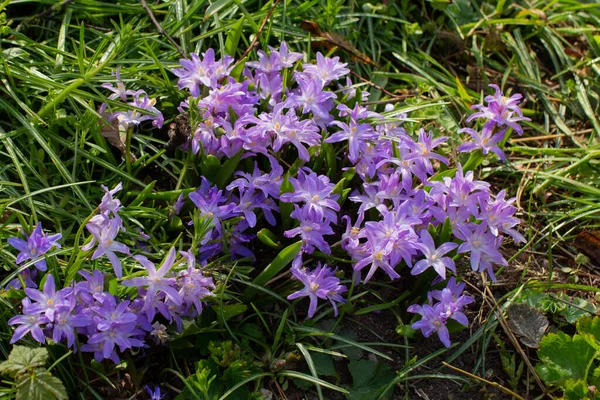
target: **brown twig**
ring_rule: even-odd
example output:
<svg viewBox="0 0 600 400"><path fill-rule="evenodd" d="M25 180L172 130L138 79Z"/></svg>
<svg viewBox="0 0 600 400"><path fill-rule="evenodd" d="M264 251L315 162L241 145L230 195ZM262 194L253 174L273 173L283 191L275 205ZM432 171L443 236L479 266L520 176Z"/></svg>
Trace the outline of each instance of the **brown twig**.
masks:
<svg viewBox="0 0 600 400"><path fill-rule="evenodd" d="M510 328L509 328L505 318L487 284L486 283L484 278L485 291L490 300L485 300L492 304L493 304L496 309L495 313L497 319L513 346L521 356L527 367L537 384L547 397L553 398L548 392L545 386L541 380L529 358L523 349L520 345L518 340Z"/></svg>
<svg viewBox="0 0 600 400"><path fill-rule="evenodd" d="M365 78L364 78L355 72L351 70L350 69L350 73L361 81L366 83L378 90L379 90L397 100L403 99L407 98L405 96L401 96L394 94L390 92L384 88Z"/></svg>
<svg viewBox="0 0 600 400"><path fill-rule="evenodd" d="M443 361L442 362L443 365L455 371L465 375L471 378L479 381L496 388L507 394L512 396L517 399L522 400L526 400L516 393L509 389L501 385L496 382L490 381L478 376L451 365Z"/></svg>
<svg viewBox="0 0 600 400"><path fill-rule="evenodd" d="M152 11L147 4L146 0L140 0L143 7L146 11L150 19L157 29L159 34L165 36L170 43L175 46L180 55L185 58L186 55L183 49L162 27L156 19Z"/></svg>
<svg viewBox="0 0 600 400"><path fill-rule="evenodd" d="M243 59L247 57L252 50L258 45L258 41L267 23L275 9L280 0L274 0L272 5L262 22L253 40L250 45L238 60L235 65L239 64Z"/></svg>

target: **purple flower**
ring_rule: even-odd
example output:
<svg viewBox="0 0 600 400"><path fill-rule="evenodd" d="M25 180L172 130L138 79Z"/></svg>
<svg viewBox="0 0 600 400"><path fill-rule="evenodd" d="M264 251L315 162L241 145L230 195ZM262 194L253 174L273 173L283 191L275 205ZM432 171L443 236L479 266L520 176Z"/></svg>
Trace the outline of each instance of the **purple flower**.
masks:
<svg viewBox="0 0 600 400"><path fill-rule="evenodd" d="M292 267L291 271L294 279L300 280L304 284L304 288L289 295L286 299L290 300L308 296L310 301L308 315L309 319L313 317L316 311L318 299L325 299L329 300L334 308L334 315L337 316L338 312L336 302L346 303L340 294L346 292L347 288L340 284L340 279L334 276L336 270L331 270L325 263L322 267L320 263L314 271L310 271L304 268L300 269Z"/></svg>
<svg viewBox="0 0 600 400"><path fill-rule="evenodd" d="M65 295L66 294L65 290L56 291L53 275L47 273L45 283L42 292L36 289L28 288L24 290L26 295L31 299L37 302L31 306L31 310L43 313L47 317L49 321L54 321L54 316L56 307L66 302Z"/></svg>
<svg viewBox="0 0 600 400"><path fill-rule="evenodd" d="M56 307L55 320L52 329L52 340L58 344L63 338L66 338L68 348L73 348L75 344L75 328L84 327L89 326L92 322L92 317L82 312L75 314L73 312L75 306L75 302L71 297L70 304L63 304Z"/></svg>
<svg viewBox="0 0 600 400"><path fill-rule="evenodd" d="M19 273L17 277L13 279L7 284L7 288L13 288L17 290L22 289L24 284L24 288L37 288L37 284L35 282L37 275L37 269L32 269L28 268Z"/></svg>
<svg viewBox="0 0 600 400"><path fill-rule="evenodd" d="M121 352L133 347L143 347L144 343L134 337L139 333L136 327L136 322L126 324L113 324L110 329L93 334L88 340L88 344L82 346L81 351L94 351L95 353L101 351L101 356L104 358L111 359L117 363L118 363L119 359L114 347L118 346Z"/></svg>
<svg viewBox="0 0 600 400"><path fill-rule="evenodd" d="M156 99L150 99L146 93L138 93L133 102L127 103L131 106L138 108L133 110L124 111L115 113L111 118L116 118L119 126L124 130L126 130L130 127L139 125L142 121L152 120L152 125L158 128L161 128L164 122L164 118L161 112L154 106L156 103ZM146 112L142 113L136 110L141 109Z"/></svg>
<svg viewBox="0 0 600 400"><path fill-rule="evenodd" d="M329 178L323 175L318 175L308 168L298 169L298 179L289 177L289 181L292 185L295 191L281 194L280 199L285 202L304 202L309 210L316 213L317 218L325 217L326 219L336 223L337 219L336 212L340 210L340 207L336 200L340 197L336 194L332 194L335 185L330 182Z"/></svg>
<svg viewBox="0 0 600 400"><path fill-rule="evenodd" d="M103 83L101 86L113 92L108 98L110 100L114 100L120 98L123 102L127 102L127 95L137 95L140 91L127 90L121 79L120 74L120 67L117 67L115 72L116 82L116 87L109 83Z"/></svg>
<svg viewBox="0 0 600 400"><path fill-rule="evenodd" d="M155 386L154 390L153 390L147 385L146 384L145 388L149 396L148 400L159 400L163 399L166 395L166 393L161 395L161 391L159 386Z"/></svg>
<svg viewBox="0 0 600 400"><path fill-rule="evenodd" d="M182 302L181 296L174 287L175 282L175 278L169 278L165 277L170 271L175 261L176 255L175 248L171 248L160 268L156 270L155 265L144 256L134 256L134 259L144 266L148 275L145 277L137 277L123 281L122 285L128 287L146 287L147 291L144 306L141 311L149 311L157 293L163 293L173 302L180 306ZM155 312L152 309L150 313Z"/></svg>
<svg viewBox="0 0 600 400"><path fill-rule="evenodd" d="M20 264L29 259L35 259L41 256L50 250L53 246L57 248L62 247L56 242L62 238L61 233L52 235L44 234L42 228L42 224L41 222L36 225L30 237L23 233L25 240L14 237L8 238L8 242L11 246L20 251L19 255L17 256L16 263ZM47 267L45 259L42 259L34 264L36 268L42 271L46 271Z"/></svg>
<svg viewBox="0 0 600 400"><path fill-rule="evenodd" d="M445 311L442 303L439 303L432 307L432 306L426 304L422 306L417 305L413 305L408 308L408 311L412 313L417 313L421 315L422 319L412 324L412 328L415 330L420 329L424 337L428 337L436 331L440 340L447 349L451 344L449 336L449 332L445 324L446 324Z"/></svg>
<svg viewBox="0 0 600 400"><path fill-rule="evenodd" d="M507 126L511 128L520 135L524 132L518 122L523 121L530 121L528 117L523 117L522 111L519 105L522 95L516 94L508 98L506 98L498 86L494 84L488 85L494 89L496 94L486 96L484 100L488 103L488 107L481 105L473 105L471 109L476 109L480 110L467 118L467 123L476 118L482 118L487 119L486 125L490 124L490 132L495 124L499 127Z"/></svg>
<svg viewBox="0 0 600 400"><path fill-rule="evenodd" d="M173 207L173 212L176 214L174 215L179 215L182 209L185 204L185 196L182 192L182 194L180 194L177 200L174 204Z"/></svg>
<svg viewBox="0 0 600 400"><path fill-rule="evenodd" d="M298 79L298 85L299 93L296 93L288 97L287 103L291 106L302 108L302 114L313 113L313 115L323 121L328 122L330 118L329 112L333 109L334 105L333 100L337 97L334 93L327 91L323 91L317 80L311 79Z"/></svg>
<svg viewBox="0 0 600 400"><path fill-rule="evenodd" d="M359 153L366 140L376 139L379 135L377 132L375 132L371 125L366 123L359 123L352 118L348 124L340 121L332 121L331 125L335 125L342 129L342 131L333 134L324 141L328 143L335 143L348 140L349 155L348 159L354 164L359 158Z"/></svg>
<svg viewBox="0 0 600 400"><path fill-rule="evenodd" d="M520 223L519 219L513 216L517 209L512 205L516 200L515 198L504 200L507 191L503 190L496 195L496 200L487 199L486 201L482 201L480 219L486 222L490 231L496 236L501 232L505 233L512 237L515 242L526 242L525 238L517 230L513 228Z"/></svg>
<svg viewBox="0 0 600 400"><path fill-rule="evenodd" d="M240 178L235 179L227 186L227 190L232 190L237 187L239 191L253 187L261 191L266 196L264 197L270 196L276 199L280 198L279 197L282 180L283 169L279 164L275 158L269 155L268 157L271 165L271 172L267 174L262 174L256 161L254 164L254 169L251 175L240 170L233 175L239 176Z"/></svg>
<svg viewBox="0 0 600 400"><path fill-rule="evenodd" d="M296 205L294 205L295 210L291 213L291 217L297 219L301 223L299 227L284 232L284 236L290 238L300 235L303 242L302 248L304 252L311 254L316 248L326 254L330 254L331 250L328 243L324 240L323 235L330 235L334 233L327 220L318 216L316 212L312 211L306 206L300 208Z"/></svg>
<svg viewBox="0 0 600 400"><path fill-rule="evenodd" d="M129 301L123 301L118 304L113 296L106 296L100 307L99 305L92 308L95 315L94 317L94 321L96 325L96 329L100 331L105 331L119 325L126 325L137 321L137 316L133 313L128 311Z"/></svg>
<svg viewBox="0 0 600 400"><path fill-rule="evenodd" d="M130 251L128 247L122 243L115 240L118 233L122 226L122 220L114 218L108 221L105 226L100 226L94 223L89 223L85 226L92 235L92 239L89 243L82 247L82 250L86 251L91 249L97 242L97 247L91 258L93 260L105 255L107 256L112 265L117 278L122 278L122 268L121 263L115 252L117 252L129 255Z"/></svg>
<svg viewBox="0 0 600 400"><path fill-rule="evenodd" d="M504 138L507 129L505 129L493 134L494 126L485 123L481 134L470 128L463 128L458 130L459 133L466 132L472 137L473 141L464 143L458 146L457 150L460 152L470 152L478 149L482 150L483 154L486 155L490 152L494 153L504 162L506 162L506 158L504 153L498 145Z"/></svg>
<svg viewBox="0 0 600 400"><path fill-rule="evenodd" d="M113 196L122 189L122 182L120 182L110 191L105 185L101 185L101 187L105 192L101 202L98 207L101 211L103 213L107 214L111 212L115 218L119 216L117 214L122 207L121 203L119 199L114 199Z"/></svg>
<svg viewBox="0 0 600 400"><path fill-rule="evenodd" d="M237 207L235 203L222 204L226 201L226 196L223 196L223 191L218 189L217 186L210 186L210 183L203 176L201 187L194 192L190 193L188 197L196 206L200 211L202 215L207 217L212 223L217 232L221 233L221 221L233 217L232 212Z"/></svg>
<svg viewBox="0 0 600 400"><path fill-rule="evenodd" d="M94 301L103 302L106 293L104 291L104 282L105 278L103 273L98 270L94 270L92 274L86 271L81 271L77 272L86 280L76 284L75 291L83 300L86 304L90 305L94 303Z"/></svg>
<svg viewBox="0 0 600 400"><path fill-rule="evenodd" d="M286 42L281 42L279 50L275 49L269 45L268 47L272 54L276 54L282 67L287 68L293 67L294 63L299 60L303 58L303 55L300 53L289 51L288 47Z"/></svg>
<svg viewBox="0 0 600 400"><path fill-rule="evenodd" d="M421 164L423 168L429 175L433 175L434 171L430 160L432 159L437 160L447 165L449 162L447 158L433 152L434 148L447 141L448 137L442 137L434 140L432 132L427 133L424 129L420 129L418 141L406 140L405 142L412 152L403 159L407 160L414 159Z"/></svg>
<svg viewBox="0 0 600 400"><path fill-rule="evenodd" d="M458 248L457 253L461 253L470 252L471 269L481 272L483 271L480 267L482 256L485 255L490 259L504 259L498 250L499 244L497 241L497 237L487 231L487 226L485 222L481 222L474 231L472 231L466 227L461 229L462 239L465 240Z"/></svg>
<svg viewBox="0 0 600 400"><path fill-rule="evenodd" d="M201 300L206 297L214 296L213 291L216 287L213 281L212 277L205 277L201 269L195 268L195 258L191 253L182 251L181 254L185 256L188 261L188 268L178 274L179 295L184 305L186 305L185 309L191 308L192 304L195 308L198 316L202 313L203 306Z"/></svg>
<svg viewBox="0 0 600 400"><path fill-rule="evenodd" d="M387 273L390 279L393 280L399 278L400 276L389 263L389 257L392 250L391 244L384 241L377 240L375 234L372 229L366 226L364 231L367 238L368 242L363 245L363 253L365 257L356 263L354 267L354 271L360 271L369 264L371 266L367 275L364 280L366 284L371 278L377 269L380 268Z"/></svg>
<svg viewBox="0 0 600 400"><path fill-rule="evenodd" d="M438 274L444 279L446 275L446 268L450 269L451 271L456 272L455 264L451 257L444 257L445 254L458 247L458 244L452 242L444 243L436 249L433 239L427 230L423 229L420 234L421 242L416 244L416 245L426 258L416 262L411 271L411 275L416 275L421 273L430 267L433 267Z"/></svg>
<svg viewBox="0 0 600 400"><path fill-rule="evenodd" d="M327 86L331 82L339 79L351 71L347 68L347 63L339 63L339 57L328 58L323 56L319 51L316 58L316 64L304 64L304 73L308 75L312 79L319 80L321 83L321 87Z"/></svg>
<svg viewBox="0 0 600 400"><path fill-rule="evenodd" d="M8 325L21 325L16 328L14 333L9 343L12 344L24 337L27 333L31 333L32 337L37 341L41 343L45 343L45 337L42 329L40 325L50 322L47 317L41 314L39 310L31 310L31 303L28 297L22 300L23 310L23 315L15 316L8 320Z"/></svg>
<svg viewBox="0 0 600 400"><path fill-rule="evenodd" d="M171 70L179 78L178 85L179 89L188 88L193 97L200 97L200 90L202 85L212 88L217 88L220 80L229 74L232 68L233 57L227 56L220 60L216 61L214 51L212 48L204 52L202 60L197 54L191 53L191 60L185 59L179 60L183 68Z"/></svg>
<svg viewBox="0 0 600 400"><path fill-rule="evenodd" d="M283 68L279 54L275 51L271 51L269 56L264 51L260 50L257 53L259 60L257 61L250 61L245 64L248 67L253 68L265 74L275 73L279 71Z"/></svg>

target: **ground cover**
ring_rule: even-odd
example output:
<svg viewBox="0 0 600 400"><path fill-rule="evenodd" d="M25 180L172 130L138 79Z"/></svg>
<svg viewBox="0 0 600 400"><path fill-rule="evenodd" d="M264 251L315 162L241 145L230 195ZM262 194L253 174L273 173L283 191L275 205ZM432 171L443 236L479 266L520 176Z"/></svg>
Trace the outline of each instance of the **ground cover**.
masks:
<svg viewBox="0 0 600 400"><path fill-rule="evenodd" d="M106 2L86 1L15 1L3 4L0 177L2 194L2 339L4 394L26 398L152 398L157 388L169 398L512 398L595 398L598 353L596 307L598 254L597 203L599 9L594 2L567 1L279 2L236 1ZM490 105L491 82L508 95L522 93L522 136L500 121L480 148L463 147L485 133L484 119L468 120L473 105ZM489 270L464 245L480 226L491 227L496 204L522 220L517 234L512 223L480 233L505 238ZM450 301L449 339L433 316L433 331L418 326L420 306L428 302L439 318L443 291L428 299L427 293L447 286L454 264L466 291L458 290ZM390 260L390 250L376 247L388 240L369 232L366 221L385 234L386 220L410 209L408 229L395 229L395 243L414 244ZM457 229L446 202L453 190L471 178L491 185L467 183L474 198L460 219L468 225ZM63 301L55 313L78 316L62 329L52 307L39 308L41 299ZM18 327L30 326L20 340L13 340ZM32 314L45 330L30 329ZM29 238L42 258L22 243ZM414 165L405 178L402 160ZM126 341L110 341L110 335L124 334ZM384 118L356 107L357 102ZM84 303L93 314L77 311Z"/></svg>

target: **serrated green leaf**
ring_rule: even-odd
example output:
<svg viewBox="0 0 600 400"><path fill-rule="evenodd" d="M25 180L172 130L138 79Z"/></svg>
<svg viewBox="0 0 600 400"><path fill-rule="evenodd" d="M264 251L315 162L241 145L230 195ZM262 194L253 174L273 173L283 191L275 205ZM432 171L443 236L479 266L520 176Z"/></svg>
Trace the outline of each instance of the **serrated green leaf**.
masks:
<svg viewBox="0 0 600 400"><path fill-rule="evenodd" d="M589 391L588 386L585 381L580 380L576 380L570 379L565 382L564 400L582 400L589 399Z"/></svg>
<svg viewBox="0 0 600 400"><path fill-rule="evenodd" d="M14 378L29 371L32 371L37 368L45 366L48 359L48 351L44 348L27 348L29 347L15 345L8 357L8 359L0 364L0 374L8 375Z"/></svg>
<svg viewBox="0 0 600 400"><path fill-rule="evenodd" d="M66 391L61 381L50 373L44 370L41 370L25 377L17 383L17 389L16 400L50 400L55 399L64 400L68 399Z"/></svg>
<svg viewBox="0 0 600 400"><path fill-rule="evenodd" d="M589 335L587 337L577 334L571 337L562 332L548 334L542 339L539 344L538 356L542 362L535 367L541 378L548 384L563 384L568 379L579 379L586 380L591 365L597 353L596 349L590 342L594 338Z"/></svg>
<svg viewBox="0 0 600 400"><path fill-rule="evenodd" d="M577 325L577 332L581 334L590 334L600 343L600 318L587 316L588 317L583 317L578 320Z"/></svg>

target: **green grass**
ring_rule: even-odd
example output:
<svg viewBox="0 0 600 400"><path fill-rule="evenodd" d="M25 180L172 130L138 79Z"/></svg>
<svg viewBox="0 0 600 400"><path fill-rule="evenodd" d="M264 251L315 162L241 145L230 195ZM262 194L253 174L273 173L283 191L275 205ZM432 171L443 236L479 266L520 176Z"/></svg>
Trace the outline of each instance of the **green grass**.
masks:
<svg viewBox="0 0 600 400"><path fill-rule="evenodd" d="M480 1L472 0L392 1L385 4L356 1L281 1L259 38L259 49L283 40L310 56L323 49L316 38L300 27L302 19L317 22L323 32L332 32L351 42L356 49L376 61L377 67L351 61L349 54L339 49L330 52L350 61L354 73L395 94L412 121L408 128L422 124L441 129L456 144L463 138L455 132L464 125L468 107L481 101L488 83L499 83L505 90L522 93L526 97L525 114L531 118L522 140L513 135L504 146L511 162L484 164L478 174L518 198L528 244L520 251L546 254L551 266L564 267L577 252L571 241L582 229L600 230L600 158L598 110L600 103L600 5L592 1ZM74 235L101 198L100 183L111 187L122 180L131 201L152 181L157 180L156 189L127 210L126 219L139 226L152 226L151 250L158 252L167 250L174 238L165 214L156 210L196 183L185 160L172 159L160 151L165 139L158 139L148 130L134 134L132 144L139 159L131 165L122 162L102 135L97 106L108 100L99 83L114 80L111 74L118 66L128 87L145 90L159 99L159 107L165 116L173 116L184 95L176 90L170 68L176 67L179 56L176 48L157 32L138 1L126 0L119 3L82 0L60 7L54 0L34 1L15 0L5 10L13 23L0 35L0 222L0 261L5 268L3 283L16 274L13 256L6 246L6 238L15 234L18 225L29 226L41 221L67 236ZM272 3L250 0L174 0L150 5L160 24L186 52L201 52L211 47L239 57L250 44ZM270 326L272 336L257 343L274 354L281 350L281 330L290 330L311 340L295 343L304 356L313 347L326 352L324 334L301 330L295 315L273 316L278 326ZM492 313L487 322L461 347L434 356L452 361L464 352L474 348L478 359L473 374L486 375L486 352L499 325ZM421 364L409 364L414 354L410 348L393 351L407 362L390 383L408 388L411 371ZM14 312L4 300L0 349L7 356L9 331L5 321ZM314 383L320 396L323 388L338 390L338 386L322 381L309 361L310 375L294 377ZM248 271L230 264L219 272L241 286ZM55 371L68 387L83 386L61 363ZM383 299L371 308L390 309L401 324L401 305ZM364 84L371 92L370 103L390 101L390 95ZM346 338L346 343L378 355L385 342L375 349ZM237 46L227 43L233 29L241 29ZM260 289L284 304L286 300L263 288L248 286L248 291ZM29 18L53 5L53 10L40 20ZM446 379L448 370L439 369L430 376ZM102 398L87 381L88 395ZM249 319L264 320L257 308ZM509 305L514 292L501 301L502 307ZM244 335L225 326L234 339ZM258 382L271 375L257 374L252 378ZM237 293L225 293L227 300L236 300ZM135 233L127 233L129 242L138 238Z"/></svg>

